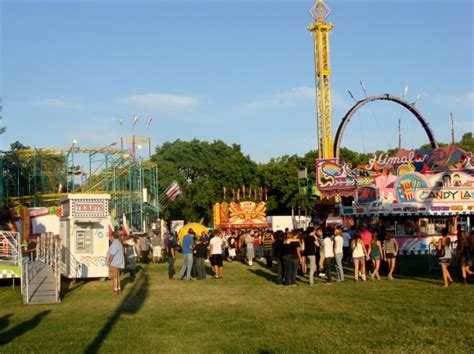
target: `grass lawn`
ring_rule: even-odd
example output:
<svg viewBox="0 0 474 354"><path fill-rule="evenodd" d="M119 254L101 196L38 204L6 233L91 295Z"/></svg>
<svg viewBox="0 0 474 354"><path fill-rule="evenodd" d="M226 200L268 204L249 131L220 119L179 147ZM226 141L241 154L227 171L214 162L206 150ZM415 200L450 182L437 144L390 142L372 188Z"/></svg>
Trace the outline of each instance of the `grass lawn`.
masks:
<svg viewBox="0 0 474 354"><path fill-rule="evenodd" d="M350 269L347 282L326 286L320 278L315 287L309 287L307 278L302 277L298 287L288 288L274 284L274 273L259 265L249 268L239 263L224 263L224 279L216 280L209 277L204 281L167 281L167 264L145 266L134 278L124 277L125 288L122 295L113 294L110 282L98 281L79 282L74 285L66 283L62 303L51 305L23 305L18 287L13 291L7 281L0 286L0 353L31 352L53 353L58 352L139 352L206 353L219 352L260 353L285 352L361 352L369 351L409 352L474 352L474 286L455 284L446 289L440 287L441 273L427 273L428 259L424 256L400 257L397 279L354 283ZM176 270L182 264L178 259Z"/></svg>

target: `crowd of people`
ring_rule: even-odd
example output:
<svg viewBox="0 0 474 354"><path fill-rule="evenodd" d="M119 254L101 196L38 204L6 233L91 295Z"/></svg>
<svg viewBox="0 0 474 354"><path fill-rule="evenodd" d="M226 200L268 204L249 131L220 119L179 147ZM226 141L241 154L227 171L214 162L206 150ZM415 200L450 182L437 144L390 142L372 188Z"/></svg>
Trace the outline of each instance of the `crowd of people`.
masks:
<svg viewBox="0 0 474 354"><path fill-rule="evenodd" d="M204 232L198 236L193 229L188 229L180 244L176 234L167 234L162 236L156 231L150 237L146 234L136 236L122 237L124 260L122 268L126 266L132 275L136 272L137 263L160 262L164 261L168 262L168 279L173 280L203 280L207 279L206 263L210 263L213 278L222 280L224 260L230 262L239 261L251 268L257 262L276 271L276 283L287 286L298 286L298 280L307 279L309 286L314 286L320 277L327 284L332 284L335 276L335 282L346 282L347 265L353 263L353 276L355 281L380 280L382 271L389 280L393 280L399 253L399 246L391 230L382 232L376 228L369 228L366 224L358 228L309 226L306 230L289 230L272 232L268 230L240 230ZM448 286L453 282L449 269L453 256L460 260L463 282L467 284L467 277L472 274L474 254L474 236L465 231L460 232L455 253L447 229L443 229L441 238L436 246L438 251L436 255L441 266L444 286ZM183 263L177 275L174 265L179 250L183 255ZM114 260L109 256L108 266ZM117 277L113 270L110 275ZM111 247L114 252L117 246ZM120 291L119 283L116 291Z"/></svg>

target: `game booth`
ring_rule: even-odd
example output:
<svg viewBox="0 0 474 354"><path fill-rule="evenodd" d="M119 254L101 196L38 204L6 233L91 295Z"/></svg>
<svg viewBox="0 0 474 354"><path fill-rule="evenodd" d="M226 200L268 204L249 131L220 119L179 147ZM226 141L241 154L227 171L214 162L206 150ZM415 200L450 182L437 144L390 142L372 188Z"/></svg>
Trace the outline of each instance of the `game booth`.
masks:
<svg viewBox="0 0 474 354"><path fill-rule="evenodd" d="M226 230L233 229L247 229L270 228L271 224L267 222L266 215L266 203L262 201L257 203L252 201L244 201L240 202L231 202L229 203L225 202L213 204L213 216L214 228Z"/></svg>
<svg viewBox="0 0 474 354"><path fill-rule="evenodd" d="M109 246L109 232L111 225L109 210L109 206L110 194L69 194L61 198L60 232L62 245L61 250L61 272L64 277L73 279L84 278L102 278L108 276L108 269L106 265L106 256Z"/></svg>
<svg viewBox="0 0 474 354"><path fill-rule="evenodd" d="M339 206L341 216L354 218L356 222L368 222L393 231L402 252L420 253L427 252L432 242L437 240L441 233L442 228L446 227L454 242L459 228L469 230L474 226L474 159L472 154L454 145L428 150L401 150L393 156L383 154L373 157L367 165L354 168L349 164L333 159L316 160L316 171L317 187L325 197L339 197L341 201Z"/></svg>

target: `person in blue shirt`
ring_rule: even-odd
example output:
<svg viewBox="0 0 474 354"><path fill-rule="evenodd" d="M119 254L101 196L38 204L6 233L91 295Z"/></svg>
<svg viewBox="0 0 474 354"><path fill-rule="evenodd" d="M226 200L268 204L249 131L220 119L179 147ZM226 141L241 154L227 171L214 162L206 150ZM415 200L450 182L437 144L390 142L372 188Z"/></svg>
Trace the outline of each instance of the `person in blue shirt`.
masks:
<svg viewBox="0 0 474 354"><path fill-rule="evenodd" d="M107 255L107 264L109 271L109 279L113 280L114 290L117 294L121 294L120 276L121 270L125 268L124 250L123 246L119 238L119 234L116 230L113 234L113 241L108 250Z"/></svg>
<svg viewBox="0 0 474 354"><path fill-rule="evenodd" d="M195 232L191 227L188 232L183 238L182 246L182 250L184 261L179 273L179 279L191 280L191 274L193 263L193 256L194 242ZM184 277L186 272L186 277Z"/></svg>

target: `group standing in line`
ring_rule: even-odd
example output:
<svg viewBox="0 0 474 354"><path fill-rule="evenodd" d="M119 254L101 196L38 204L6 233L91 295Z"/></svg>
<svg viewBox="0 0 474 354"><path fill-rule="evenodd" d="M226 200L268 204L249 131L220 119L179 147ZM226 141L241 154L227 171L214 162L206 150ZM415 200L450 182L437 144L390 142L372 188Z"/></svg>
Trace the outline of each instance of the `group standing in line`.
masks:
<svg viewBox="0 0 474 354"><path fill-rule="evenodd" d="M132 276L137 270L137 263L148 263L150 255L153 262L159 263L163 260L168 261L168 279L176 280L176 274L174 266L178 250L183 253L183 263L177 275L177 279L187 280L206 280L206 263L211 262L214 279L222 279L224 258L229 262L240 261L250 267L257 261L268 268L276 267L276 283L287 286L297 286L302 277L307 277L309 286L314 286L317 278L325 278L327 284L333 284L333 265L337 276L336 282L346 282L344 264L353 263L355 281L367 281L367 273L371 280L381 280L381 265L386 265L388 279L393 281L399 252L399 246L392 232L388 230L382 235L378 229L369 230L365 224L358 228L337 227L335 228L309 227L305 230L289 230L272 232L268 230L241 230L228 232L216 231L197 236L193 229L188 229L180 246L175 235L169 233L163 237L153 231L151 239L146 233L139 236L125 236L119 231L114 232L113 240L107 255L107 264L110 278L114 280L114 292L120 293L120 272L126 267ZM466 231L459 231L456 250L445 228L437 245L437 257L441 266L443 278L443 286L448 287L453 281L449 268L454 256L459 260L463 282L467 284L468 276L473 274L474 236Z"/></svg>

